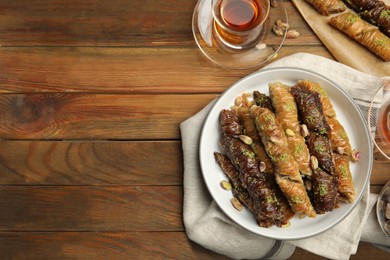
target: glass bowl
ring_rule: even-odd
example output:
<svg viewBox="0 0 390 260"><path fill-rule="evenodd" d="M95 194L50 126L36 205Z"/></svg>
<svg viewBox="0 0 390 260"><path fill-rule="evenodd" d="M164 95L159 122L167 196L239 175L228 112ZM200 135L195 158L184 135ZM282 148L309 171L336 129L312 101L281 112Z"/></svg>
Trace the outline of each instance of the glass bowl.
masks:
<svg viewBox="0 0 390 260"><path fill-rule="evenodd" d="M383 188L378 197L376 210L377 212L377 217L380 225L384 233L390 238L390 181L388 181Z"/></svg>

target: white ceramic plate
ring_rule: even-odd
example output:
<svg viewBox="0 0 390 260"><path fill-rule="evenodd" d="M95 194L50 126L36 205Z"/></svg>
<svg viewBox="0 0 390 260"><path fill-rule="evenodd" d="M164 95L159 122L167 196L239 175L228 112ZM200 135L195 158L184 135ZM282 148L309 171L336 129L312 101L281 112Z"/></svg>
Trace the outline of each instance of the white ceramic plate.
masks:
<svg viewBox="0 0 390 260"><path fill-rule="evenodd" d="M252 74L240 80L223 93L213 106L204 124L200 140L200 163L205 182L212 196L222 210L235 222L244 228L259 235L270 238L284 240L300 239L310 237L321 233L334 226L348 215L353 209L361 198L365 187L369 182L372 166L372 145L364 119L359 109L352 99L335 84L328 79L316 73L296 68L274 68L260 71ZM280 228L276 227L264 228L258 226L252 213L246 209L240 212L234 209L230 202L232 193L221 188L219 183L227 178L215 161L213 155L214 151L221 151L218 144L219 134L219 115L221 110L232 106L236 97L245 92L251 92L257 90L268 95L268 83L278 81L292 86L300 79L305 79L316 82L326 89L336 112L338 119L348 133L352 147L359 150L362 158L356 163L350 163L351 170L357 196L354 204L346 204L342 203L340 208L314 218L299 219L295 217L290 221L291 225L287 228Z"/></svg>

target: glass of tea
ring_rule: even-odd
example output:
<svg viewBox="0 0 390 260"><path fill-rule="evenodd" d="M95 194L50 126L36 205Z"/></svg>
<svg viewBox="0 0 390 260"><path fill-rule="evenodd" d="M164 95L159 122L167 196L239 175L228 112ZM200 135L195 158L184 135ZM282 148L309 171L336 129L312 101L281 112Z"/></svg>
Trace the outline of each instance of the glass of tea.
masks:
<svg viewBox="0 0 390 260"><path fill-rule="evenodd" d="M390 160L390 80L386 80L383 87L379 89L371 103L368 113L368 121L372 136L372 139L375 145L379 152L383 154L386 158Z"/></svg>
<svg viewBox="0 0 390 260"><path fill-rule="evenodd" d="M214 32L218 39L224 44L235 49L243 49L250 48L258 42L263 26L263 24L269 14L270 6L270 0L212 0L212 12L214 20Z"/></svg>
<svg viewBox="0 0 390 260"><path fill-rule="evenodd" d="M285 41L287 29L283 30L281 34L276 35L272 32L272 28L277 20L288 23L287 13L281 0L272 0L273 4L271 7L270 0L198 0L193 14L192 27L195 40L202 53L211 61L225 68L242 69L253 68L274 59Z"/></svg>

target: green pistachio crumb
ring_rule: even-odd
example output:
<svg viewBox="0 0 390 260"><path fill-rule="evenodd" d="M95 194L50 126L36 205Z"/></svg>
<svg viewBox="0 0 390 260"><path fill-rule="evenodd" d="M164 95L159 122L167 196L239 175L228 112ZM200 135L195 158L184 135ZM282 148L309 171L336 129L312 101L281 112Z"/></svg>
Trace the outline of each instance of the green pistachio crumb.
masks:
<svg viewBox="0 0 390 260"><path fill-rule="evenodd" d="M326 90L321 87L318 88L318 93L320 93L320 96L324 98L328 97L328 95L326 91Z"/></svg>
<svg viewBox="0 0 390 260"><path fill-rule="evenodd" d="M310 116L306 116L305 118L307 122L311 124L314 123L315 118L313 116L309 115Z"/></svg>
<svg viewBox="0 0 390 260"><path fill-rule="evenodd" d="M346 17L346 20L349 22L354 23L360 18L355 14L350 13L350 15L349 13Z"/></svg>
<svg viewBox="0 0 390 260"><path fill-rule="evenodd" d="M378 39L374 41L374 44L378 46L385 46L389 44L389 39L387 38L381 37L383 38Z"/></svg>
<svg viewBox="0 0 390 260"><path fill-rule="evenodd" d="M291 102L284 104L283 107L285 111L290 113L296 111L296 107L295 103Z"/></svg>
<svg viewBox="0 0 390 260"><path fill-rule="evenodd" d="M273 203L277 202L275 195L270 195L272 196L268 196L266 199L268 204L269 203Z"/></svg>
<svg viewBox="0 0 390 260"><path fill-rule="evenodd" d="M347 140L348 138L347 134L344 130L340 130L340 134L339 132L340 137L344 140Z"/></svg>
<svg viewBox="0 0 390 260"><path fill-rule="evenodd" d="M290 200L291 202L295 204L299 204L304 202L302 198L298 197L292 197Z"/></svg>
<svg viewBox="0 0 390 260"><path fill-rule="evenodd" d="M320 185L319 183L318 190L320 196L325 196L327 194L326 185L321 183Z"/></svg>
<svg viewBox="0 0 390 260"><path fill-rule="evenodd" d="M246 150L242 152L244 153L243 154L246 156L247 156L252 159L255 158L255 153L247 150Z"/></svg>
<svg viewBox="0 0 390 260"><path fill-rule="evenodd" d="M279 158L280 161L285 162L289 160L289 154L282 154Z"/></svg>
<svg viewBox="0 0 390 260"><path fill-rule="evenodd" d="M274 120L274 116L271 114L266 114L264 117L264 118L266 121L270 121Z"/></svg>
<svg viewBox="0 0 390 260"><path fill-rule="evenodd" d="M341 176L341 177L346 178L348 175L348 170L347 165L341 165L338 167L339 173Z"/></svg>
<svg viewBox="0 0 390 260"><path fill-rule="evenodd" d="M301 143L297 145L294 150L294 154L296 155L300 155L304 150L304 144Z"/></svg>
<svg viewBox="0 0 390 260"><path fill-rule="evenodd" d="M390 9L383 9L380 13L380 19L389 19L390 17Z"/></svg>
<svg viewBox="0 0 390 260"><path fill-rule="evenodd" d="M314 151L318 153L322 153L326 152L326 147L322 144L324 143L315 143L314 147Z"/></svg>

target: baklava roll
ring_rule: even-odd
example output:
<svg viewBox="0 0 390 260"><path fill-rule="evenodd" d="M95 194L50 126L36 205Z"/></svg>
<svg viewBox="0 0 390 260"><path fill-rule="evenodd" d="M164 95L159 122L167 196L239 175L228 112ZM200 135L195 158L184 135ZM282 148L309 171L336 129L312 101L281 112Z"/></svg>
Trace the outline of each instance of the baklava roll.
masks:
<svg viewBox="0 0 390 260"><path fill-rule="evenodd" d="M221 130L224 133L228 136L235 137L237 137L243 133L243 128L239 121L238 116L236 111L224 109L225 110L222 110L219 117Z"/></svg>
<svg viewBox="0 0 390 260"><path fill-rule="evenodd" d="M312 179L311 177L313 191L314 203L314 207L317 213L322 214L328 211L331 211L338 206L338 196L337 189L338 185L337 180L335 177L335 168L333 155L330 143L326 136L315 133L310 133L308 140L308 144L311 156L311 165L313 169Z"/></svg>
<svg viewBox="0 0 390 260"><path fill-rule="evenodd" d="M368 10L376 6L379 1L377 0L344 0L344 3L349 7L358 13L362 12L363 11ZM383 2L382 3L383 5Z"/></svg>
<svg viewBox="0 0 390 260"><path fill-rule="evenodd" d="M265 174L260 172L259 167L259 163L253 151L249 146L234 138L222 134L220 141L222 147L232 163L238 171L244 188L246 188L250 196L253 203L253 211L258 224L263 227L269 227L274 225L281 226L287 224L289 219L283 212L277 197L271 186L267 180Z"/></svg>
<svg viewBox="0 0 390 260"><path fill-rule="evenodd" d="M296 85L290 89L291 93L295 99L301 119L307 127L311 132L315 132L324 135L329 135L329 127L324 116L322 106L318 92L311 91L299 85Z"/></svg>
<svg viewBox="0 0 390 260"><path fill-rule="evenodd" d="M347 12L331 18L329 21L330 24L356 41L367 48L372 52L385 61L390 61L390 38L381 32L374 26L368 23L363 20L356 14L349 12Z"/></svg>
<svg viewBox="0 0 390 260"><path fill-rule="evenodd" d="M243 133L252 139L252 143L250 145L255 153L260 162L259 170L266 173L266 177L273 190L281 208L280 210L286 218L286 219L290 219L294 214L291 210L289 205L287 201L276 182L274 172L274 168L272 163L266 151L258 133L254 122L250 116L250 109L247 107L238 107L238 116L241 123L243 127Z"/></svg>
<svg viewBox="0 0 390 260"><path fill-rule="evenodd" d="M338 0L304 0L313 6L317 11L323 15L327 15L335 13L339 13L345 11L346 9L345 5L340 1Z"/></svg>
<svg viewBox="0 0 390 260"><path fill-rule="evenodd" d="M238 171L230 161L230 160L227 156L217 152L214 152L214 157L216 161L224 173L229 179L232 186L232 192L234 197L235 197L244 205L250 210L254 213L253 205L253 201L252 203L251 198L248 191L243 187L241 180L240 180Z"/></svg>
<svg viewBox="0 0 390 260"><path fill-rule="evenodd" d="M261 141L260 136L259 136L254 122L250 116L250 108L246 107L237 107L238 117L243 128L243 132L246 136L250 137L252 141L250 145L261 163L262 161L264 166L262 169L266 174L271 174L274 180L273 171L273 166L271 161L265 150L264 146Z"/></svg>
<svg viewBox="0 0 390 260"><path fill-rule="evenodd" d="M340 195L340 200L348 203L352 203L355 199L355 191L353 183L352 175L349 166L349 161L347 157L338 154L334 154L335 160L335 175L338 181L337 180L338 186L338 191Z"/></svg>
<svg viewBox="0 0 390 260"><path fill-rule="evenodd" d="M326 91L322 86L317 83L312 82L307 80L299 80L297 84L298 85L312 91L319 93L320 99L321 104L323 109L323 114L325 115L325 119L330 129L329 133L329 137L332 146L332 150L340 154L345 154L351 157L352 153L352 148L350 144L349 138L344 128L338 120L336 116L336 113Z"/></svg>
<svg viewBox="0 0 390 260"><path fill-rule="evenodd" d="M289 90L289 86L283 84L279 82L269 83L269 89L270 95L277 118L286 134L288 143L288 147L291 154L297 162L300 172L305 175L311 175L311 170L309 160L309 151L306 145L305 140L300 133L300 125L298 119L298 112L296 104L294 98Z"/></svg>
<svg viewBox="0 0 390 260"><path fill-rule="evenodd" d="M360 13L361 17L368 22L379 27L382 32L389 37L390 37L390 7L386 5L382 2L378 1L376 5L372 8L364 11Z"/></svg>
<svg viewBox="0 0 390 260"><path fill-rule="evenodd" d="M305 88L311 91L319 93L320 101L321 103L324 116L328 117L332 117L336 116L336 114L333 108L333 106L330 100L327 92L320 84L307 80L298 80L297 85Z"/></svg>
<svg viewBox="0 0 390 260"><path fill-rule="evenodd" d="M328 138L326 136L320 135L316 133L310 133L308 140L308 145L310 152L311 156L313 156L317 159L318 163L318 166L322 168L324 170L329 174L334 175L335 171L335 167L333 155L331 148L331 145Z"/></svg>
<svg viewBox="0 0 390 260"><path fill-rule="evenodd" d="M338 197L337 188L334 181L334 176L329 174L324 171L319 167L314 169L311 177L313 200L314 208L318 214L322 214L326 212L332 211L334 209L338 207Z"/></svg>
<svg viewBox="0 0 390 260"><path fill-rule="evenodd" d="M289 152L287 144L287 140L280 124L273 113L269 109L256 106L251 106L251 116L255 122L256 126L266 150L274 165L276 182L287 199L292 209L299 217L303 217L307 216L311 217L315 217L316 215L315 211L306 192L299 170L298 165Z"/></svg>
<svg viewBox="0 0 390 260"><path fill-rule="evenodd" d="M256 105L261 107L268 108L270 111L275 112L274 109L271 98L263 93L262 93L258 91L254 91L253 93L253 97L256 104Z"/></svg>
<svg viewBox="0 0 390 260"><path fill-rule="evenodd" d="M337 119L336 117L331 117L333 118L327 118L327 121L330 128L330 137L332 148L332 149L335 153L347 155L352 161L352 153L353 151L350 143L349 138L344 128L341 124Z"/></svg>
<svg viewBox="0 0 390 260"><path fill-rule="evenodd" d="M231 110L222 110L220 116L221 133L220 136L220 145L222 149L226 154L239 173L239 176L243 186L248 192L253 203L253 211L258 224L263 227L269 227L273 225L282 226L288 223L288 221L292 216L292 212L285 212L282 210L289 210L288 208L282 205L288 203L284 197L278 198L271 184L267 181L267 177L265 173L260 171L259 167L260 163L251 147L243 142L236 138L236 132L232 133L231 129L243 129L235 112ZM228 126L232 124L232 128Z"/></svg>

